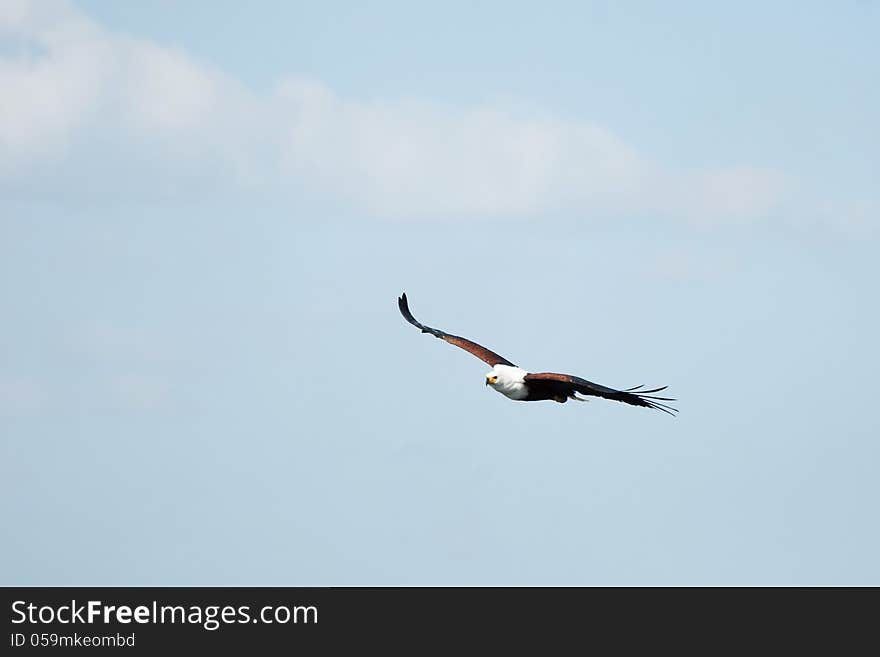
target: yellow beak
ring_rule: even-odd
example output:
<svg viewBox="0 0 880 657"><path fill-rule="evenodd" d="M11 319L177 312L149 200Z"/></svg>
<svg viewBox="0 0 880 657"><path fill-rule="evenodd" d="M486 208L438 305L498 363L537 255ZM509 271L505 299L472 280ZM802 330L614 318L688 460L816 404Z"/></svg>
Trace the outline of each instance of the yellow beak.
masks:
<svg viewBox="0 0 880 657"><path fill-rule="evenodd" d="M497 376L486 377L486 385L495 384L497 380Z"/></svg>

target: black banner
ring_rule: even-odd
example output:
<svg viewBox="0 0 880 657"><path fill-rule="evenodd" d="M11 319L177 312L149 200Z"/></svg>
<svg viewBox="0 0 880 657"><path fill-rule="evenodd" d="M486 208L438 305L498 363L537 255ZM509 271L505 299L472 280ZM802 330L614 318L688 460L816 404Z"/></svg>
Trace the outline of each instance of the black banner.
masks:
<svg viewBox="0 0 880 657"><path fill-rule="evenodd" d="M647 641L653 645L718 647L720 643L750 646L753 639L785 646L799 640L829 638L836 647L856 641L860 631L867 632L876 617L878 596L874 589L612 589L461 588L218 588L3 588L6 655L23 654L39 649L97 648L151 654L168 650L329 649L335 647L399 647L417 652L439 645L463 648L476 639L493 646L516 645L529 641L546 646L574 641L583 646L610 641L618 648L636 647Z"/></svg>

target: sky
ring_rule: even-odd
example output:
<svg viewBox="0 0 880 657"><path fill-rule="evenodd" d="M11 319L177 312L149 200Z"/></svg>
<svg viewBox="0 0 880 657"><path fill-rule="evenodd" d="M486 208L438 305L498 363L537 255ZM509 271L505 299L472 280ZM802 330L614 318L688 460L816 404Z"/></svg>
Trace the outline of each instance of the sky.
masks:
<svg viewBox="0 0 880 657"><path fill-rule="evenodd" d="M877 306L880 144L880 5L874 1L701 4L687 2L413 3L170 2L136 3L9 0L0 6L0 529L1 585L879 585L880 422L873 410L880 316ZM405 324L395 302L404 290L419 321L476 340L530 371L565 371L608 386L668 385L678 417L604 400L573 404L511 402L483 385L488 365Z"/></svg>

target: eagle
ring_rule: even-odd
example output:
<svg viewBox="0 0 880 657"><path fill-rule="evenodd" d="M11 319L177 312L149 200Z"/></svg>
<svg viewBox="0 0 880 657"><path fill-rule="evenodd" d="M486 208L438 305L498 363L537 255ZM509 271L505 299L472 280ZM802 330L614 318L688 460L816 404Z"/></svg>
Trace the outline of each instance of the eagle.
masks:
<svg viewBox="0 0 880 657"><path fill-rule="evenodd" d="M645 390L643 385L621 390L606 387L572 375L546 372L540 373L530 373L501 356L470 340L426 326L417 321L410 311L406 294L402 293L398 300L399 309L404 318L423 333L428 333L468 352L490 365L493 369L486 374L485 384L512 400L521 401L553 400L563 404L569 399L580 401L590 401L577 394L599 397L657 410L674 416L678 410L662 402L676 401L671 398L655 396L658 392L665 390L667 386Z"/></svg>

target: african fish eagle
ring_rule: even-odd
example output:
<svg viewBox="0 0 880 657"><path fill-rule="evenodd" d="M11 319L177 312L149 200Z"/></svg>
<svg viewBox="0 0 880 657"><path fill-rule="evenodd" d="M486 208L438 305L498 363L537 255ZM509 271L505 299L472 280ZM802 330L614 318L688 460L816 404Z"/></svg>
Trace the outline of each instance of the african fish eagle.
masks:
<svg viewBox="0 0 880 657"><path fill-rule="evenodd" d="M569 399L580 401L590 401L579 397L577 393L609 399L633 405L656 409L672 415L678 410L663 403L675 399L653 396L658 392L665 390L667 386L643 391L642 385L623 390L609 388L572 375L553 373L530 373L518 367L508 360L480 345L465 338L449 334L437 329L426 326L417 321L411 313L405 292L398 300L399 309L405 319L424 333L428 333L468 352L492 366L492 370L486 374L485 384L512 400L525 401L553 400L563 404Z"/></svg>

